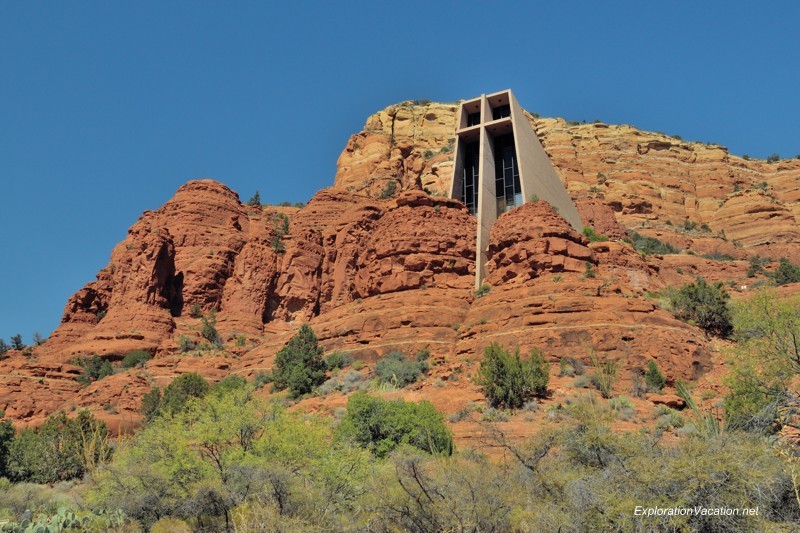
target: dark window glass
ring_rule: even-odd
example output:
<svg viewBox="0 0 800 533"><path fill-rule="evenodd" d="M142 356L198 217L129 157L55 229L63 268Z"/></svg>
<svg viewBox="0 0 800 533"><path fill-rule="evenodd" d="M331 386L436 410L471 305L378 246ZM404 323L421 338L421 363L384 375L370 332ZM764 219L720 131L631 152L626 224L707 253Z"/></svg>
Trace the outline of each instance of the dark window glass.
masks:
<svg viewBox="0 0 800 533"><path fill-rule="evenodd" d="M467 117L467 127L475 126L479 124L480 124L480 112L477 112L473 113L469 113Z"/></svg>
<svg viewBox="0 0 800 533"><path fill-rule="evenodd" d="M498 216L503 213L522 203L520 179L514 143L513 133L495 137L494 142L495 164L495 177L497 212Z"/></svg>
<svg viewBox="0 0 800 533"><path fill-rule="evenodd" d="M510 105L502 105L492 109L493 115L493 120L497 120L501 118L510 117Z"/></svg>
<svg viewBox="0 0 800 533"><path fill-rule="evenodd" d="M466 146L464 154L465 154L463 175L462 190L463 191L462 200L472 215L476 213L478 201L479 173L479 145L476 141Z"/></svg>

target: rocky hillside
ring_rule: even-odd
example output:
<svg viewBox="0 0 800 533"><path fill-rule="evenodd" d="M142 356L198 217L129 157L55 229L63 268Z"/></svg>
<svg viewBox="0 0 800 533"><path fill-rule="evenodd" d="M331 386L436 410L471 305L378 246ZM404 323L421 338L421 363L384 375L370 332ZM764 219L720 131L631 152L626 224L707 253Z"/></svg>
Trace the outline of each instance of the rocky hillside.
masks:
<svg viewBox="0 0 800 533"><path fill-rule="evenodd" d="M113 251L108 266L68 300L61 324L46 343L24 353L11 351L0 363L0 410L21 423L37 423L55 410L88 407L117 430L138 422L141 397L154 385L163 386L180 373L196 371L214 381L232 373L250 377L270 370L276 353L304 322L312 325L326 351L345 351L364 364L359 373L366 379L378 359L393 349L411 355L428 348L433 365L425 380L393 394L415 399L427 398L449 414L483 397L470 379L484 347L490 343L544 349L556 375L561 356L587 360L592 350L618 362L623 370L619 387L629 387L631 372L654 358L671 383L678 378L697 381L699 387L717 388L717 342L656 306L650 296L664 287L692 281L697 274L739 287L755 281L746 277L749 256L800 258L797 224L800 159L769 164L732 156L721 146L693 143L628 127L602 124L569 125L562 120L529 117L587 224L616 240L632 230L672 243L684 253L644 258L628 244L613 241L594 243L576 233L544 202L528 203L501 216L491 232L486 296L477 297L473 291L475 222L460 202L442 196L450 178L455 105L403 103L371 116L363 132L352 136L340 158L333 188L321 190L303 209L244 205L236 192L213 180L189 181L159 210L145 212ZM144 367L119 372L81 388L75 358L96 354L117 364L127 353L142 349L155 355ZM302 401L300 407L324 412L345 404L346 394L334 392ZM214 308L223 348L205 347L200 328ZM554 403L570 393L567 380L553 377ZM520 418L508 422L517 434L530 434L536 425ZM475 427L455 423L456 436L464 441L474 437Z"/></svg>

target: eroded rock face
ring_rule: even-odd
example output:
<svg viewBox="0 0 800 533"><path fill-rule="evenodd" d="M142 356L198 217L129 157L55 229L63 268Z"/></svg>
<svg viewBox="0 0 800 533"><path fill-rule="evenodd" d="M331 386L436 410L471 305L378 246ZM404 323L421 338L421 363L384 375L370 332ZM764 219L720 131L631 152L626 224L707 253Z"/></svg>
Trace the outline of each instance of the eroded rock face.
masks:
<svg viewBox="0 0 800 533"><path fill-rule="evenodd" d="M271 370L276 353L304 322L309 322L327 351L344 350L369 366L393 349L412 356L427 348L433 365L429 379L401 394L410 399L428 398L446 410L482 396L467 377L487 344L497 342L525 353L540 347L554 366L563 356L589 361L590 352L617 361L624 381L653 358L669 379L694 379L712 370L713 343L698 329L679 321L647 299L646 292L693 281L695 274L741 287L747 280L748 259L755 254L800 258L795 216L798 198L793 184L800 172L800 162L788 161L773 165L734 157L721 148L683 141L622 126L599 124L571 126L562 120L529 118L575 201L584 222L612 240L594 243L574 231L545 201L525 204L499 217L490 234L485 296L477 297L474 290L476 221L459 202L444 197L452 168L451 144L456 105L446 104L415 105L409 101L369 117L365 131L352 137L340 158L334 187L320 191L303 209L243 205L234 191L212 180L189 181L159 210L145 212L113 252L108 266L68 300L61 324L47 343L27 355L13 351L0 364L0 408L20 423L38 423L55 410L86 406L113 425L136 424L141 396L153 385L162 387L179 374L195 371L214 381L233 373L249 377ZM115 361L134 349L146 349L156 356L142 368L123 372L81 389L76 380L82 369L70 363L75 356L97 354ZM223 351L208 350L195 357L179 353L180 337L203 343L196 311L207 314L217 309L217 328L226 344ZM644 257L622 240L631 229L694 253ZM687 220L710 226L702 230L681 230ZM326 398L306 401L313 409L324 407ZM344 405L342 394L331 405Z"/></svg>

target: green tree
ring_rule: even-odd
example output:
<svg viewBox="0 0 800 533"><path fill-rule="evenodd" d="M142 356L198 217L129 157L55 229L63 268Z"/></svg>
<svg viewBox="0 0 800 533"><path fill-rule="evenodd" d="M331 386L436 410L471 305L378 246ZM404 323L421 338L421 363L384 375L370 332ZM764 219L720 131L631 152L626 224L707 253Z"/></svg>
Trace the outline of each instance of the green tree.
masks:
<svg viewBox="0 0 800 533"><path fill-rule="evenodd" d="M273 375L274 386L279 390L288 389L291 396L295 398L310 392L324 381L326 365L322 356L323 350L318 344L318 340L312 329L307 324L303 324L297 334L291 338L287 345L277 353Z"/></svg>
<svg viewBox="0 0 800 533"><path fill-rule="evenodd" d="M9 351L10 347L5 341L4 339L0 338L0 356L3 356Z"/></svg>
<svg viewBox="0 0 800 533"><path fill-rule="evenodd" d="M8 466L8 452L15 435L15 431L11 420L4 418L4 413L0 410L0 478L9 477Z"/></svg>
<svg viewBox="0 0 800 533"><path fill-rule="evenodd" d="M144 364L151 359L152 359L152 355L148 352L144 350L135 350L130 352L123 358L122 363L122 368L132 368L145 365Z"/></svg>
<svg viewBox="0 0 800 533"><path fill-rule="evenodd" d="M113 374L113 368L111 362L103 359L97 355L90 357L78 357L71 362L83 369L82 374L77 377L77 380L82 386L86 386L93 382L104 378Z"/></svg>
<svg viewBox="0 0 800 533"><path fill-rule="evenodd" d="M187 402L191 398L202 398L208 393L210 388L208 383L203 377L193 372L180 375L171 382L165 389L162 397L159 403L158 412L173 415L182 411Z"/></svg>
<svg viewBox="0 0 800 533"><path fill-rule="evenodd" d="M402 443L430 453L450 455L454 452L452 434L445 424L443 415L428 400L417 403L400 400L386 400L368 395L364 392L359 392L349 397L346 414L338 429L340 436L354 441L366 447L378 457L384 457Z"/></svg>
<svg viewBox="0 0 800 533"><path fill-rule="evenodd" d="M684 285L670 298L674 313L680 319L693 321L696 325L711 333L725 337L729 335L733 328L731 322L730 310L728 306L730 296L720 281L711 285L702 278L698 278L696 283Z"/></svg>
<svg viewBox="0 0 800 533"><path fill-rule="evenodd" d="M10 338L11 342L11 345L12 349L17 350L23 350L26 346L23 342L21 334L16 334Z"/></svg>
<svg viewBox="0 0 800 533"><path fill-rule="evenodd" d="M65 413L60 412L47 418L43 425L38 428L22 429L13 440L8 450L7 463L8 472L13 480L37 483L53 483L82 477L89 465L109 458L111 452L108 446L102 445L108 433L105 423L95 419L93 415L84 409L73 419L68 418ZM94 448L87 447L87 443L94 438L102 444Z"/></svg>
<svg viewBox="0 0 800 533"><path fill-rule="evenodd" d="M782 299L773 291L763 290L735 306L733 315L737 344L731 351L733 371L727 381L731 391L724 401L726 421L729 427L771 432L780 428L782 413L788 415L793 411L800 411L800 399L797 392L791 385L800 373L800 298Z"/></svg>
<svg viewBox="0 0 800 533"><path fill-rule="evenodd" d="M260 207L261 205L261 199L259 191L257 190L252 197L248 200L247 205L254 207Z"/></svg>
<svg viewBox="0 0 800 533"><path fill-rule="evenodd" d="M495 407L500 406L513 409L521 407L531 396L545 396L549 381L549 366L545 360L542 352L536 348L532 349L530 357L525 360L520 359L519 348L513 355L496 343L492 343L484 351L476 379L476 383L482 387L484 394L491 405Z"/></svg>
<svg viewBox="0 0 800 533"><path fill-rule="evenodd" d="M143 397L139 412L144 416L146 421L148 422L152 420L158 415L161 401L161 390L157 387L152 387Z"/></svg>
<svg viewBox="0 0 800 533"><path fill-rule="evenodd" d="M777 286L785 285L791 283L800 282L800 266L795 265L785 258L781 258L778 266L773 275L773 278Z"/></svg>
<svg viewBox="0 0 800 533"><path fill-rule="evenodd" d="M207 317L204 315L201 319L201 335L215 348L222 348L223 344L222 339L216 328L217 319L216 316L216 310L212 308Z"/></svg>

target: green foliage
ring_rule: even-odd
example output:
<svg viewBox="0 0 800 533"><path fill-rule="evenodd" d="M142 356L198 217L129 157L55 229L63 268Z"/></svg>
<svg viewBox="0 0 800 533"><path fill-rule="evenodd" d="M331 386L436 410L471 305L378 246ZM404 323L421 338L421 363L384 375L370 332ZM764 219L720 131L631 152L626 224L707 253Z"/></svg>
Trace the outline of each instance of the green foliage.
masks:
<svg viewBox="0 0 800 533"><path fill-rule="evenodd" d="M530 357L524 361L520 357L518 348L513 355L496 343L492 343L484 351L476 379L476 383L482 387L484 394L492 407L503 407L511 409L519 408L529 399L534 396L545 396L549 381L549 366L545 361L543 353L536 348L532 349Z"/></svg>
<svg viewBox="0 0 800 533"><path fill-rule="evenodd" d="M193 318L198 319L203 317L202 307L197 302L190 307L190 316Z"/></svg>
<svg viewBox="0 0 800 533"><path fill-rule="evenodd" d="M311 327L304 323L296 335L290 339L289 343L277 353L273 373L274 387L279 390L288 389L291 397L296 398L310 392L324 381L326 365L322 357L323 349L318 344L318 340Z"/></svg>
<svg viewBox="0 0 800 533"><path fill-rule="evenodd" d="M260 207L261 205L261 199L259 191L257 190L251 198L247 201L247 205L249 206L256 207Z"/></svg>
<svg viewBox="0 0 800 533"><path fill-rule="evenodd" d="M11 348L15 350L23 350L27 347L23 342L21 334L17 334L10 337L11 343Z"/></svg>
<svg viewBox="0 0 800 533"><path fill-rule="evenodd" d="M212 393L219 396L228 394L236 390L240 390L245 388L247 384L246 378L236 375L230 375L217 382L211 389Z"/></svg>
<svg viewBox="0 0 800 533"><path fill-rule="evenodd" d="M728 427L766 433L776 432L788 420L792 412L800 412L800 403L790 384L800 375L800 360L797 355L800 351L800 298L783 299L772 291L762 290L750 298L735 304L733 314L734 334L737 344L731 351L731 365L733 369L726 382L731 391L724 399L723 406Z"/></svg>
<svg viewBox="0 0 800 533"><path fill-rule="evenodd" d="M106 424L96 419L89 411L81 410L75 419L70 419L62 412L52 415L38 428L28 428L20 430L8 448L7 469L10 478L16 481L25 481L37 483L53 483L82 477L89 466L108 459L111 453L110 448L104 443L107 432ZM101 445L91 448L86 444L96 438Z"/></svg>
<svg viewBox="0 0 800 533"><path fill-rule="evenodd" d="M666 383L666 378L663 373L659 370L657 363L653 360L649 360L647 363L647 368L644 374L645 381L649 387L656 391L661 391Z"/></svg>
<svg viewBox="0 0 800 533"><path fill-rule="evenodd" d="M675 254L680 253L678 249L668 243L664 243L653 237L649 237L639 234L636 232L631 232L630 235L632 244L636 250L645 255L658 255Z"/></svg>
<svg viewBox="0 0 800 533"><path fill-rule="evenodd" d="M732 329L730 310L728 306L729 295L720 281L710 286L703 278L698 278L696 283L684 285L669 298L676 317L685 320L691 320L698 326L711 333L725 337L731 333Z"/></svg>
<svg viewBox="0 0 800 533"><path fill-rule="evenodd" d="M253 384L254 390L258 390L262 388L265 384L269 384L273 382L273 377L271 373L258 372L254 377Z"/></svg>
<svg viewBox="0 0 800 533"><path fill-rule="evenodd" d="M180 375L171 382L165 389L157 409L158 413L173 415L181 412L187 403L192 398L202 398L209 392L210 388L208 383L203 377L193 372Z"/></svg>
<svg viewBox="0 0 800 533"><path fill-rule="evenodd" d="M481 284L479 288L475 291L475 294L476 298L481 298L489 293L491 289L490 285L483 283L485 284Z"/></svg>
<svg viewBox="0 0 800 533"><path fill-rule="evenodd" d="M386 400L359 392L350 397L347 404L347 412L339 428L339 433L343 438L350 439L366 447L378 457L384 457L399 445L409 445L429 453L449 455L453 453L453 442L451 433L445 424L443 414L435 409L428 400L417 403L400 400Z"/></svg>
<svg viewBox="0 0 800 533"><path fill-rule="evenodd" d="M781 258L778 266L773 274L773 278L777 286L785 285L791 283L800 282L800 266L795 265L785 258Z"/></svg>
<svg viewBox="0 0 800 533"><path fill-rule="evenodd" d="M327 356L325 360L326 369L330 370L341 369L351 365L355 359L352 356L344 352L336 351Z"/></svg>
<svg viewBox="0 0 800 533"><path fill-rule="evenodd" d="M178 338L178 348L181 353L186 353L190 351L195 350L198 346L196 341L185 335L180 335Z"/></svg>
<svg viewBox="0 0 800 533"><path fill-rule="evenodd" d="M380 199L388 199L392 197L396 194L397 186L398 185L396 181L390 181L386 183L386 184L380 195Z"/></svg>
<svg viewBox="0 0 800 533"><path fill-rule="evenodd" d="M590 242L605 242L610 240L607 236L598 234L596 232L592 227L588 226L584 226L582 231L583 235L587 237Z"/></svg>
<svg viewBox="0 0 800 533"><path fill-rule="evenodd" d="M729 254L723 253L717 251L709 253L705 254L701 254L703 258L715 261L730 262L735 260L735 257Z"/></svg>
<svg viewBox="0 0 800 533"><path fill-rule="evenodd" d="M283 240L290 230L288 217L283 213L272 213L271 218L273 225L273 237L271 241L271 246L273 250L279 253L285 253L285 245Z"/></svg>
<svg viewBox="0 0 800 533"><path fill-rule="evenodd" d="M400 351L391 351L382 358L376 365L376 373L380 381L384 383L389 383L398 387L403 387L416 381L422 374L428 370L428 364L424 361L419 360L415 361L407 359Z"/></svg>
<svg viewBox="0 0 800 533"><path fill-rule="evenodd" d="M780 155L776 153L772 154L766 158L766 162L770 164L775 163L780 161L781 159Z"/></svg>
<svg viewBox="0 0 800 533"><path fill-rule="evenodd" d="M584 277L588 279L593 279L597 277L597 273L594 266L591 262L587 261L586 263L585 261L585 266Z"/></svg>
<svg viewBox="0 0 800 533"><path fill-rule="evenodd" d="M203 316L201 319L201 336L210 343L212 347L219 349L224 345L221 337L216 328L217 319L216 316L216 310L212 308L208 314L208 316Z"/></svg>
<svg viewBox="0 0 800 533"><path fill-rule="evenodd" d="M4 356L9 350L10 346L6 343L4 339L0 338L0 357Z"/></svg>
<svg viewBox="0 0 800 533"><path fill-rule="evenodd" d="M146 362L152 359L152 355L148 352L144 350L135 350L130 352L123 358L122 363L122 367L127 369L132 368L139 366L143 366Z"/></svg>
<svg viewBox="0 0 800 533"><path fill-rule="evenodd" d="M8 452L15 435L15 430L11 420L5 419L2 411L0 411L0 479L9 477L8 466Z"/></svg>
<svg viewBox="0 0 800 533"><path fill-rule="evenodd" d="M145 418L148 422L152 420L158 415L161 402L161 390L157 387L152 387L150 391L149 391L143 396L141 405L139 411Z"/></svg>
<svg viewBox="0 0 800 533"><path fill-rule="evenodd" d="M81 367L83 369L82 374L77 377L77 381L84 387L91 383L113 374L113 368L111 362L103 359L96 354L91 357L82 356L72 360L71 363Z"/></svg>
<svg viewBox="0 0 800 533"><path fill-rule="evenodd" d="M605 398L611 398L613 394L613 388L618 378L618 366L616 362L610 359L601 360L598 354L593 349L590 354L590 359L595 370L591 377L591 381L593 385L601 394Z"/></svg>

